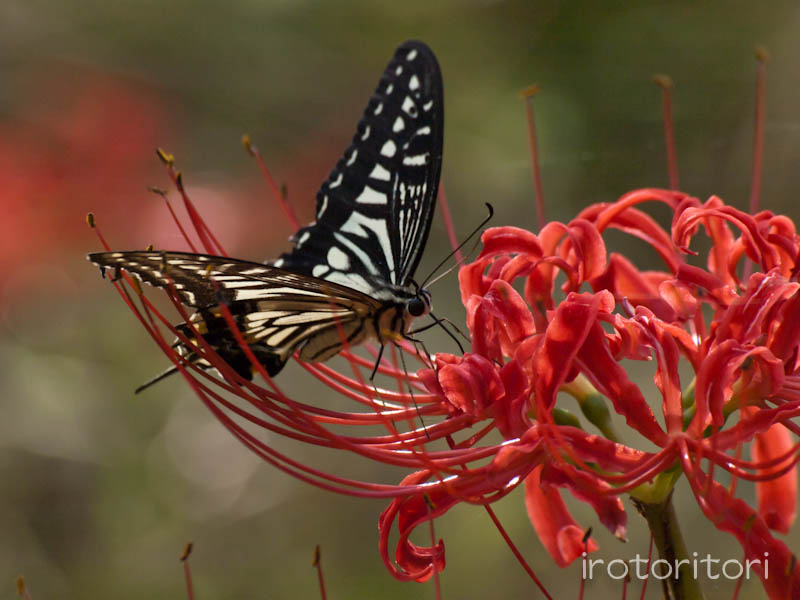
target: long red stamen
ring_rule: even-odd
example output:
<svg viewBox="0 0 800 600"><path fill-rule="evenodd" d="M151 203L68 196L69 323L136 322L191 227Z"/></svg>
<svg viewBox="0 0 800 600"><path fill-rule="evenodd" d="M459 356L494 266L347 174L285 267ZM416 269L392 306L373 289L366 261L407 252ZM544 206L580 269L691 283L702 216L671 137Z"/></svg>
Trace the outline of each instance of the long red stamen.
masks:
<svg viewBox="0 0 800 600"><path fill-rule="evenodd" d="M663 119L669 178L669 184L671 190L679 190L679 179L677 157L674 133L674 128L672 110L672 97L673 81L668 75L658 74L653 77L653 81L662 89L662 99Z"/></svg>
<svg viewBox="0 0 800 600"><path fill-rule="evenodd" d="M535 193L535 202L537 213L537 229L541 230L545 223L544 204L544 200L538 156L538 148L532 99L540 90L539 85L535 84L525 89L522 93L525 103L529 145L530 149L532 174Z"/></svg>
<svg viewBox="0 0 800 600"><path fill-rule="evenodd" d="M462 250L458 248L459 244L452 218L445 190L444 183L440 182L438 190L438 201L443 221L451 247L455 252L455 257L458 264L462 264L464 261Z"/></svg>
<svg viewBox="0 0 800 600"><path fill-rule="evenodd" d="M187 600L193 600L194 598L193 587L191 573L189 563L189 557L193 548L193 544L190 541L186 546L182 555L180 558L183 564L184 575L187 593Z"/></svg>
<svg viewBox="0 0 800 600"><path fill-rule="evenodd" d="M273 198L283 211L294 232L300 227L299 222L293 208L289 202L287 197L282 193L268 169L258 148L252 144L249 135L243 135L242 142L245 148L256 160L259 168L269 188Z"/></svg>
<svg viewBox="0 0 800 600"><path fill-rule="evenodd" d="M166 191L155 187L151 187L150 191L160 196L164 201L173 221L192 252L197 252L197 249L194 243L184 228L182 223L178 217L169 199Z"/></svg>
<svg viewBox="0 0 800 600"><path fill-rule="evenodd" d="M495 526L514 556L520 565L525 571L548 600L552 600L551 596L531 567L522 555L499 520L492 508L487 503L484 507Z"/></svg>
<svg viewBox="0 0 800 600"><path fill-rule="evenodd" d="M766 91L765 87L766 65L769 58L769 53L764 47L758 46L755 50L755 56L757 61L755 110L754 127L753 158L750 203L750 214L755 214L759 211L763 167L764 133L766 103L765 98Z"/></svg>
<svg viewBox="0 0 800 600"><path fill-rule="evenodd" d="M320 546L316 545L314 552L314 556L313 560L312 565L317 571L319 587L320 591L320 596L321 600L326 600L327 596L326 593L325 582L321 562L321 553Z"/></svg>

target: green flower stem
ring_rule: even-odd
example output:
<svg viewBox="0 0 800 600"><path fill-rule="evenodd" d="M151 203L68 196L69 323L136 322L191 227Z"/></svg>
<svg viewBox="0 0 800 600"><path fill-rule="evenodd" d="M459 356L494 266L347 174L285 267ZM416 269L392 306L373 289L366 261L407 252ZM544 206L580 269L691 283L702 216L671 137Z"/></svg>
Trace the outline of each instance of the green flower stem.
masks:
<svg viewBox="0 0 800 600"><path fill-rule="evenodd" d="M573 381L563 384L560 389L574 397L577 401L581 410L587 420L598 428L605 438L615 442L620 440L613 428L606 398L598 392L585 375L579 374Z"/></svg>
<svg viewBox="0 0 800 600"><path fill-rule="evenodd" d="M705 598L697 580L692 575L691 559L682 535L672 501L672 495L668 494L663 501L655 503L648 503L634 498L633 501L637 509L645 518L651 531L660 558L666 561L673 569L672 576L662 580L665 600L701 600ZM679 565L676 574L674 565Z"/></svg>

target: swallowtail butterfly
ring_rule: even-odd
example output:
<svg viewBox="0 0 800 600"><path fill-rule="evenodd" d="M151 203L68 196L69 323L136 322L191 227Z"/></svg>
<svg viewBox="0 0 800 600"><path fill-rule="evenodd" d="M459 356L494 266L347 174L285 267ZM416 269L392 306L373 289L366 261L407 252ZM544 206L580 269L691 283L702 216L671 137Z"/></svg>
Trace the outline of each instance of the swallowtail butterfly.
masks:
<svg viewBox="0 0 800 600"><path fill-rule="evenodd" d="M219 305L225 302L250 347L270 375L276 375L296 349L302 361L324 361L342 350L344 344L354 345L371 338L382 344L405 335L412 320L431 311L430 292L417 286L413 278L430 230L441 169L443 134L443 91L439 67L433 52L422 42L408 41L400 46L386 68L364 112L352 142L317 193L316 220L293 235L294 248L269 265L217 256L177 252L139 251L93 253L87 258L103 268L123 269L154 286L174 288L183 303L196 310L191 323L230 366L247 379L251 378L251 365L221 315ZM191 345L176 343L178 353L203 367ZM185 322L178 327L191 340L192 328Z"/></svg>

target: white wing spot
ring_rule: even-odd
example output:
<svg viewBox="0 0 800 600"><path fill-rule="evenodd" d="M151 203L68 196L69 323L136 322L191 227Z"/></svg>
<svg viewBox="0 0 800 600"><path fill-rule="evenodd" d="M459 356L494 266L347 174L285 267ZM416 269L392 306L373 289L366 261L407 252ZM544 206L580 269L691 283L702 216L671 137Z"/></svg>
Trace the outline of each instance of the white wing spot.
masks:
<svg viewBox="0 0 800 600"><path fill-rule="evenodd" d="M408 54L406 58L409 62L414 60L417 56L418 53L416 49L412 49Z"/></svg>
<svg viewBox="0 0 800 600"><path fill-rule="evenodd" d="M383 103L381 102L379 102L374 111L374 115L379 115L382 111L383 107Z"/></svg>
<svg viewBox="0 0 800 600"><path fill-rule="evenodd" d="M409 156L403 157L403 164L407 166L422 166L428 164L428 154L418 154L420 155Z"/></svg>
<svg viewBox="0 0 800 600"><path fill-rule="evenodd" d="M328 197L329 196L325 195L323 197L321 206L317 214L317 219L323 218L322 217L327 208L328 202Z"/></svg>
<svg viewBox="0 0 800 600"><path fill-rule="evenodd" d="M348 255L344 253L341 249L336 246L331 246L327 255L327 263L334 269L341 271L347 271L350 267L350 261Z"/></svg>
<svg viewBox="0 0 800 600"><path fill-rule="evenodd" d="M325 273L329 271L329 266L325 265L318 264L313 267L312 272L312 276L317 277L322 277Z"/></svg>
<svg viewBox="0 0 800 600"><path fill-rule="evenodd" d="M298 241L296 245L296 248L300 248L310 237L310 233L309 231L305 231Z"/></svg>
<svg viewBox="0 0 800 600"><path fill-rule="evenodd" d="M340 186L343 178L343 173L340 172L335 180L329 184L329 188L334 188Z"/></svg>
<svg viewBox="0 0 800 600"><path fill-rule="evenodd" d="M380 164L376 164L373 169L369 176L374 179L384 181L390 181L391 177L391 173Z"/></svg>
<svg viewBox="0 0 800 600"><path fill-rule="evenodd" d="M367 140L370 134L370 127L368 124L365 128L364 132L361 137L362 142L363 141Z"/></svg>
<svg viewBox="0 0 800 600"><path fill-rule="evenodd" d="M385 94L390 95L393 91L394 87L393 83L389 83L386 87L385 92Z"/></svg>
<svg viewBox="0 0 800 600"><path fill-rule="evenodd" d="M420 83L419 79L416 74L411 76L409 83L409 89L412 91L416 90L420 87Z"/></svg>
<svg viewBox="0 0 800 600"><path fill-rule="evenodd" d="M395 143L391 140L387 140L380 151L381 155L391 158L395 155L397 149Z"/></svg>
<svg viewBox="0 0 800 600"><path fill-rule="evenodd" d="M423 110L427 112L428 111L433 107L434 100L431 100L423 105Z"/></svg>
<svg viewBox="0 0 800 600"><path fill-rule="evenodd" d="M358 149L354 149L351 154L346 163L347 166L351 166L355 161L357 157L358 153Z"/></svg>
<svg viewBox="0 0 800 600"><path fill-rule="evenodd" d="M403 70L403 69L402 65L398 65L396 69L395 70L395 74L396 76L400 76L402 74Z"/></svg>
<svg viewBox="0 0 800 600"><path fill-rule="evenodd" d="M404 120L401 116L397 116L393 125L393 133L397 133L403 130L405 126Z"/></svg>
<svg viewBox="0 0 800 600"><path fill-rule="evenodd" d="M388 200L386 194L380 192L368 186L365 186L362 192L356 199L356 203L367 204L387 204Z"/></svg>
<svg viewBox="0 0 800 600"><path fill-rule="evenodd" d="M417 114L417 109L415 104L413 100L408 96L406 96L402 106L402 110L412 117L416 118Z"/></svg>

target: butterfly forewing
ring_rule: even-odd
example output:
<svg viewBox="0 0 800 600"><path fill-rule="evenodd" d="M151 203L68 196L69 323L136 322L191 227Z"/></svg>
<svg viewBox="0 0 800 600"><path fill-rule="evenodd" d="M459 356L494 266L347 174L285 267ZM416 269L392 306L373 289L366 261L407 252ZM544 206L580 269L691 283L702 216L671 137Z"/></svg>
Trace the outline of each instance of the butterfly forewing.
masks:
<svg viewBox="0 0 800 600"><path fill-rule="evenodd" d="M298 231L294 238L295 248L275 262L277 266L343 284L385 301L398 299L395 288L406 288L414 273L429 233L441 167L443 132L443 93L439 66L431 50L425 44L411 41L400 46L385 71L358 125L353 141L317 193L316 222Z"/></svg>

